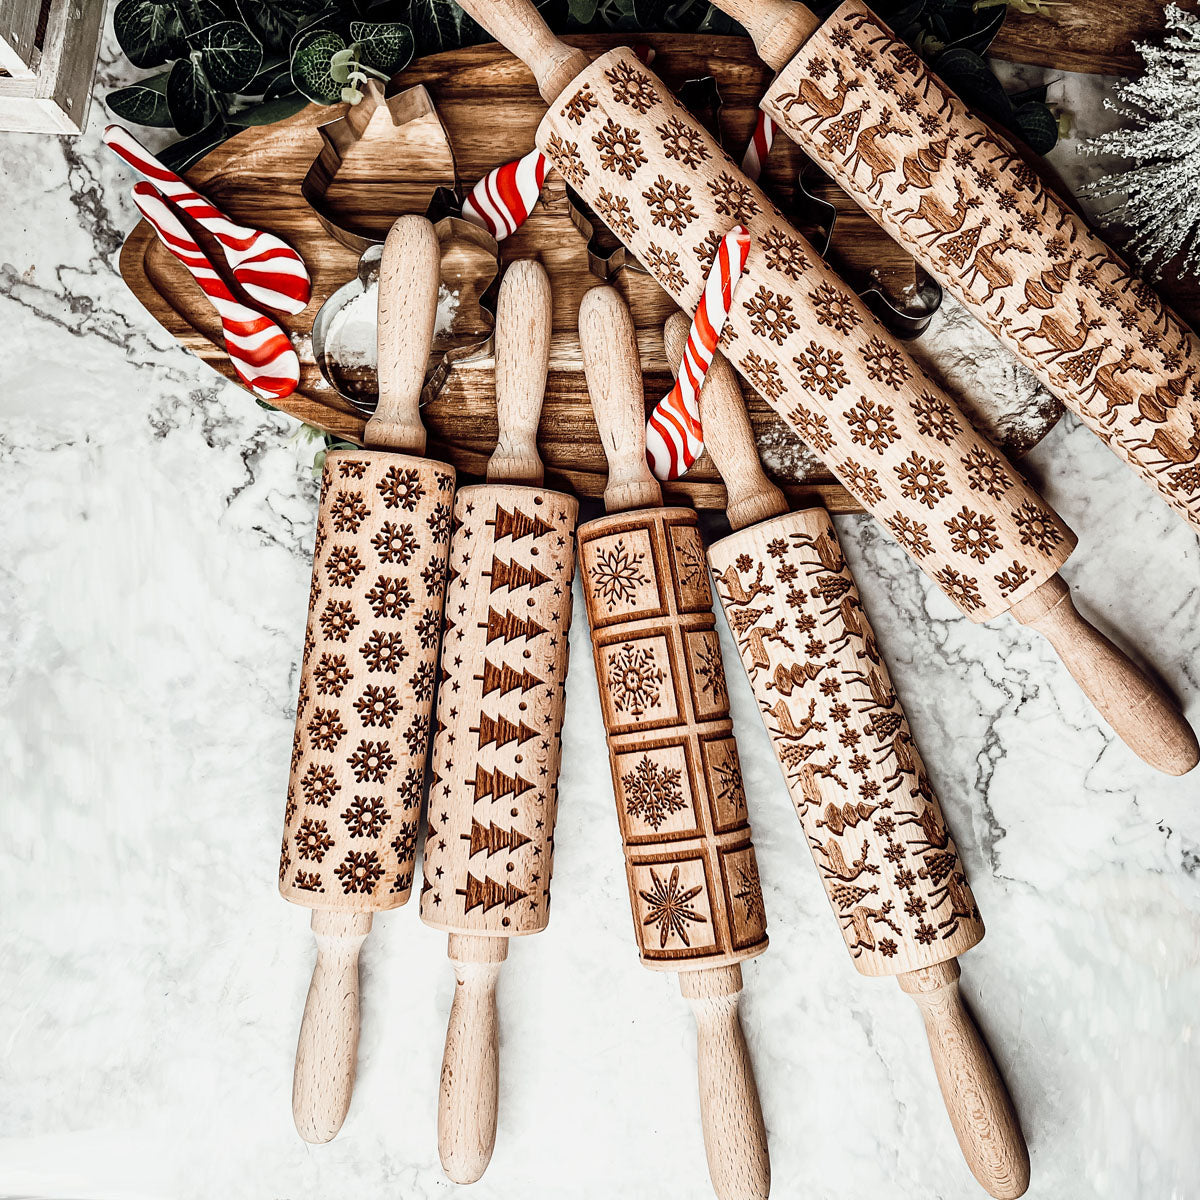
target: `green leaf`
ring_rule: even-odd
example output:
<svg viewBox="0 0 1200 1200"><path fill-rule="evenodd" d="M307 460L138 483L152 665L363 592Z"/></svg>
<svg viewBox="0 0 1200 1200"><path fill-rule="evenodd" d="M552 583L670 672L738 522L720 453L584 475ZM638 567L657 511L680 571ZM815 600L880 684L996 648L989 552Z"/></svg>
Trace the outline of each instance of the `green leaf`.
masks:
<svg viewBox="0 0 1200 1200"><path fill-rule="evenodd" d="M318 0L237 0L238 10L243 20L269 51L282 51L287 48L291 39L307 18L324 9L325 5Z"/></svg>
<svg viewBox="0 0 1200 1200"><path fill-rule="evenodd" d="M221 6L213 0L176 0L173 5L181 26L181 38L191 35L226 19L226 15ZM177 53L184 53L182 47Z"/></svg>
<svg viewBox="0 0 1200 1200"><path fill-rule="evenodd" d="M203 70L214 90L222 92L240 92L257 74L263 58L263 46L246 26L234 21L220 21L190 36L188 42L193 52L198 53Z"/></svg>
<svg viewBox="0 0 1200 1200"><path fill-rule="evenodd" d="M105 101L111 112L120 119L145 126L170 128L173 124L166 98L166 86L169 72L165 72L108 94Z"/></svg>
<svg viewBox="0 0 1200 1200"><path fill-rule="evenodd" d="M361 59L368 65L388 74L393 74L403 69L412 59L415 44L412 32L407 25L400 23L381 23L354 21L350 23L350 37L358 46Z"/></svg>
<svg viewBox="0 0 1200 1200"><path fill-rule="evenodd" d="M285 119L302 110L308 103L305 97L294 94L263 101L238 110L231 114L231 119L245 126L260 126L272 124Z"/></svg>
<svg viewBox="0 0 1200 1200"><path fill-rule="evenodd" d="M569 0L569 11L570 19L577 22L581 25L588 25L594 19L599 6L598 0Z"/></svg>
<svg viewBox="0 0 1200 1200"><path fill-rule="evenodd" d="M173 3L159 3L154 0L119 0L113 15L115 32L121 49L134 65L143 68L161 66L181 52L180 28Z"/></svg>
<svg viewBox="0 0 1200 1200"><path fill-rule="evenodd" d="M1059 132L1058 120L1052 111L1045 104L1035 101L1030 101L1017 106L1013 114L1013 126L1018 133L1035 152L1044 155L1054 148L1058 140Z"/></svg>
<svg viewBox="0 0 1200 1200"><path fill-rule="evenodd" d="M1011 120L1012 109L1008 97L984 60L972 51L963 49L949 49L936 56L930 64L943 79L970 104L1004 124Z"/></svg>
<svg viewBox="0 0 1200 1200"><path fill-rule="evenodd" d="M291 76L296 89L310 100L323 105L331 105L340 102L342 87L333 77L330 72L331 61L337 52L346 48L345 43L341 36L331 31L317 29L303 37L293 54L291 62Z"/></svg>
<svg viewBox="0 0 1200 1200"><path fill-rule="evenodd" d="M166 98L172 122L177 130L186 137L198 133L221 113L219 103L200 64L198 54L178 59L171 68L166 87Z"/></svg>
<svg viewBox="0 0 1200 1200"><path fill-rule="evenodd" d="M172 144L158 155L160 161L170 169L178 173L184 172L212 149L240 130L239 126L229 124L219 116L195 134Z"/></svg>
<svg viewBox="0 0 1200 1200"><path fill-rule="evenodd" d="M423 55L456 48L463 44L465 14L453 0L412 0L409 18L416 41Z"/></svg>

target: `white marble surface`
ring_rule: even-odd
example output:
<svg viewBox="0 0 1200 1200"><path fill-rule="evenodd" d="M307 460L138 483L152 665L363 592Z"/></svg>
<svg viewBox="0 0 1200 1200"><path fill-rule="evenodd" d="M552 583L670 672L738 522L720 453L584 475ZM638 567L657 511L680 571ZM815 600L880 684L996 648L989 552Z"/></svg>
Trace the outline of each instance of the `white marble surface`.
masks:
<svg viewBox="0 0 1200 1200"><path fill-rule="evenodd" d="M80 142L0 135L0 334L5 376L0 402L4 788L0 789L0 1195L64 1198L405 1198L448 1196L435 1151L435 1098L451 978L441 937L418 922L415 904L380 918L364 952L364 1025L355 1105L340 1137L325 1148L305 1146L293 1131L288 1101L296 1029L313 957L306 912L281 902L274 886L317 492L294 421L266 413L171 343L120 283L114 259L134 216L124 174L98 144L101 108ZM964 961L964 984L1007 1076L1032 1148L1033 1198L1184 1199L1200 1189L1200 1051L1194 1029L1200 981L1200 779L1169 780L1138 763L1104 728L1044 643L1009 620L970 625L865 518L838 521L881 641L969 870L990 934ZM496 1156L472 1198L709 1196L696 1109L692 1021L672 979L637 964L584 622L575 623L552 922L546 934L514 945L502 980L502 1108ZM773 943L747 970L743 1010L771 1140L776 1198L981 1196L961 1160L942 1109L915 1008L890 982L858 978L845 954L743 679L730 674ZM1154 663L1200 724L1200 558L1196 537L1085 431L1066 420L1026 463L1082 540L1067 570L1083 609Z"/></svg>

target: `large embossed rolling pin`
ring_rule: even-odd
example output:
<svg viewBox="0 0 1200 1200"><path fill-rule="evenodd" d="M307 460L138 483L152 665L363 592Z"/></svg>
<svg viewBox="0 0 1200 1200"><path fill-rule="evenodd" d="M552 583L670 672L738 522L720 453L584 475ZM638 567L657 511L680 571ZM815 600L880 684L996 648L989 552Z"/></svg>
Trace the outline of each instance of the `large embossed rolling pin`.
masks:
<svg viewBox="0 0 1200 1200"><path fill-rule="evenodd" d="M504 275L497 303L495 343L499 443L487 467L488 482L456 493L427 837L424 852L421 915L425 923L448 932L448 953L457 976L441 1073L438 1150L448 1177L461 1184L476 1181L487 1166L495 1142L499 1070L495 984L511 937L539 932L547 925L574 565L575 498L542 487L543 471L536 440L548 365L551 324L551 285L541 265L519 260Z"/></svg>
<svg viewBox="0 0 1200 1200"><path fill-rule="evenodd" d="M803 5L782 0L716 0L719 6L747 26L767 64L781 71L762 102L762 109L1019 358L1118 455L1200 530L1200 339L1061 201L1009 142L978 118L859 0L847 0L823 24Z"/></svg>
<svg viewBox="0 0 1200 1200"><path fill-rule="evenodd" d="M768 1196L770 1175L765 1133L753 1070L737 1013L742 961L767 947L764 908L733 730L703 548L693 510L661 507L661 491L646 462L644 397L632 319L620 295L609 287L587 292L579 311L579 332L587 383L610 471L604 498L608 514L579 528L580 573L590 627L635 928L644 965L679 972L680 987L696 1015L701 1113L708 1161L715 1192L724 1200Z"/></svg>
<svg viewBox="0 0 1200 1200"><path fill-rule="evenodd" d="M964 613L981 622L1007 611L1045 634L1104 717L1137 753L1165 771L1181 773L1196 764L1200 749L1175 704L1075 612L1066 585L1056 573L1077 543L1070 529L927 376L822 259L630 50L617 48L589 65L585 56L555 40L526 0L471 0L463 6L530 65L551 108L537 130L537 144L686 312L694 311L720 238L736 223L749 227L752 247L724 335L730 360Z"/></svg>
<svg viewBox="0 0 1200 1200"><path fill-rule="evenodd" d="M284 898L311 909L318 954L299 1036L292 1106L298 1131L310 1142L325 1142L337 1134L349 1106L355 1074L359 1020L358 957L374 913L404 904L411 891L423 780L427 758L455 474L451 467L427 459L418 402L435 322L440 255L434 228L425 218L403 217L392 227L384 246L379 285L379 404L365 431L366 444L381 450L331 452L325 462L279 879Z"/></svg>
<svg viewBox="0 0 1200 1200"><path fill-rule="evenodd" d="M991 1195L1006 1199L1022 1195L1029 1181L1029 1154L1003 1080L959 993L957 956L976 945L984 931L973 896L827 513L821 507L788 514L784 496L762 473L735 375L718 354L700 397L709 450L730 491L728 514L735 533L708 550L720 597L829 899L857 968L866 975L894 975L922 1010L937 1075L956 1136L972 1171ZM686 334L686 319L678 313L667 326L668 355Z"/></svg>

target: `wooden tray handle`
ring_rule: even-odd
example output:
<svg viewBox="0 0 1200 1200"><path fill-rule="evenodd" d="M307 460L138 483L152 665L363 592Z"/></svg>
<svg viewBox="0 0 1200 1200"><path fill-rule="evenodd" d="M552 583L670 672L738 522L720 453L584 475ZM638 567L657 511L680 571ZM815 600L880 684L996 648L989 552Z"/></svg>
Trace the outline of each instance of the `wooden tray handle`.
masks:
<svg viewBox="0 0 1200 1200"><path fill-rule="evenodd" d="M383 248L378 287L378 405L364 432L367 445L423 456L427 439L420 415L420 399L435 326L440 274L440 247L432 223L422 216L404 215L393 224Z"/></svg>
<svg viewBox="0 0 1200 1200"><path fill-rule="evenodd" d="M589 59L582 51L567 45L553 35L530 0L463 0L461 7L498 41L526 64L534 75L543 98L549 105L564 91L572 79L589 65Z"/></svg>
<svg viewBox="0 0 1200 1200"><path fill-rule="evenodd" d="M934 1066L949 1116L965 1160L981 1185L998 1200L1014 1200L1026 1191L1030 1177L1029 1153L1010 1096L987 1045L959 992L960 971L956 958L937 965L896 976L901 989L912 996L924 1020Z"/></svg>
<svg viewBox="0 0 1200 1200"><path fill-rule="evenodd" d="M759 56L768 66L777 71L783 68L821 24L820 19L804 5L790 0L713 0L715 6L740 23L750 35Z"/></svg>
<svg viewBox="0 0 1200 1200"><path fill-rule="evenodd" d="M495 1145L498 1105L499 1061L496 989L501 966L508 953L508 938L453 934L449 936L447 953L454 966L456 985L449 1017L440 1081L438 1120L439 1156L446 1175L457 1184L474 1183L484 1174Z"/></svg>
<svg viewBox="0 0 1200 1200"><path fill-rule="evenodd" d="M603 497L609 513L662 506L662 491L646 460L645 432L646 416L640 362L632 316L621 294L613 287L603 286L590 289L581 300L578 322L583 365L592 406L610 472Z"/></svg>
<svg viewBox="0 0 1200 1200"><path fill-rule="evenodd" d="M1160 686L1149 678L1118 648L1079 614L1071 599L1067 583L1056 574L1009 610L1018 621L1037 630L1046 637L1078 684L1119 737L1143 760L1165 773L1178 776L1189 772L1200 760L1200 744L1174 699Z"/></svg>
<svg viewBox="0 0 1200 1200"><path fill-rule="evenodd" d="M487 465L487 481L537 486L543 483L544 467L537 450L537 436L548 371L552 320L552 299L549 278L544 268L535 260L515 261L505 273L498 295L495 334L495 386L499 433L497 446Z"/></svg>
<svg viewBox="0 0 1200 1200"><path fill-rule="evenodd" d="M739 964L679 973L680 989L691 1007L697 1026L699 1094L704 1140L713 1188L720 1200L766 1200L770 1190L770 1167L767 1139L755 1078L738 1011L742 977Z"/></svg>
<svg viewBox="0 0 1200 1200"><path fill-rule="evenodd" d="M727 359L718 350L714 355L700 394L699 405L705 446L725 484L727 495L726 514L732 529L736 531L787 512L789 507L782 491L768 479L763 471L737 378ZM664 324L664 342L668 360L676 366L682 359L690 322L684 313L676 312Z"/></svg>
<svg viewBox="0 0 1200 1200"><path fill-rule="evenodd" d="M372 924L372 914L314 909L310 921L318 952L301 1024L295 1064L292 1105L295 1124L300 1135L310 1143L328 1143L340 1130L350 1105L355 1078L359 1032L359 952Z"/></svg>

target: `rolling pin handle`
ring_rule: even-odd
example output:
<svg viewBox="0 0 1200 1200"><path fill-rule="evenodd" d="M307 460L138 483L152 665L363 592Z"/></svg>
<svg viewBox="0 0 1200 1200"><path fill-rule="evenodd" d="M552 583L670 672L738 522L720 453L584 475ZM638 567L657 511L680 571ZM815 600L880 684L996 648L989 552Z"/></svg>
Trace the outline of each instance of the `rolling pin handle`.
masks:
<svg viewBox="0 0 1200 1200"><path fill-rule="evenodd" d="M712 1185L719 1200L766 1200L770 1190L770 1166L767 1139L755 1078L738 1011L742 977L739 964L678 973L680 988L696 1020L699 1091L704 1141Z"/></svg>
<svg viewBox="0 0 1200 1200"><path fill-rule="evenodd" d="M1014 1200L1025 1193L1031 1176L1028 1150L1009 1093L981 1033L964 1002L959 989L960 969L956 958L933 966L897 975L900 988L912 997L922 1015L938 1080L954 1131L969 1168L986 1191L998 1200Z"/></svg>
<svg viewBox="0 0 1200 1200"><path fill-rule="evenodd" d="M714 0L715 6L740 23L751 36L759 57L776 72L784 67L818 28L822 21L807 7L792 0Z"/></svg>
<svg viewBox="0 0 1200 1200"><path fill-rule="evenodd" d="M1012 606L1013 617L1044 635L1078 684L1119 737L1142 759L1162 772L1176 776L1186 774L1200 762L1200 743L1177 704L1164 689L1140 670L1128 657L1078 613L1072 601L1068 584L1057 574Z"/></svg>
<svg viewBox="0 0 1200 1200"><path fill-rule="evenodd" d="M483 1174L494 1150L497 1124L499 1074L498 1021L496 989L501 966L508 953L507 937L449 934L447 953L454 966L456 985L449 1017L440 1081L438 1120L438 1152L446 1176L457 1184L475 1183Z"/></svg>
<svg viewBox="0 0 1200 1200"><path fill-rule="evenodd" d="M300 1029L295 1066L292 1105L296 1129L304 1140L316 1144L328 1142L339 1132L349 1109L355 1080L359 1031L359 953L372 924L372 913L312 910L311 926L318 950Z"/></svg>

